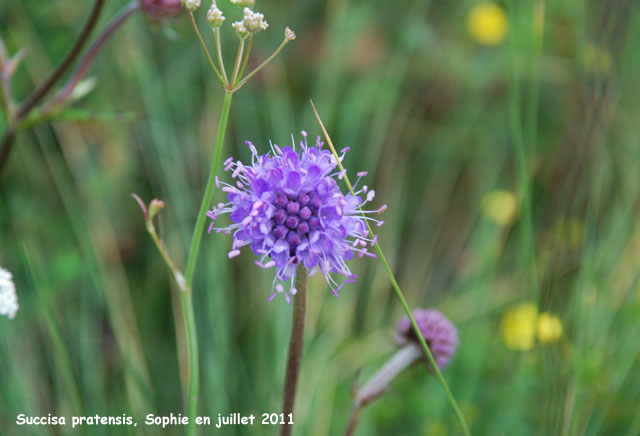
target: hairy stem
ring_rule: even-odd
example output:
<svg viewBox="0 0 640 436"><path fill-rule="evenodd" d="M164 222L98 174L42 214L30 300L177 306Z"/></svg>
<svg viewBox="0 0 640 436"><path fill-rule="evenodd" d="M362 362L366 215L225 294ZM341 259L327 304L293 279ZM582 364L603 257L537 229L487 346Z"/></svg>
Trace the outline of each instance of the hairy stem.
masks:
<svg viewBox="0 0 640 436"><path fill-rule="evenodd" d="M356 396L356 401L363 404L367 404L374 400L384 393L391 381L401 372L406 368L421 358L422 352L418 346L413 343L409 343L395 353L369 380L362 388L358 389Z"/></svg>
<svg viewBox="0 0 640 436"><path fill-rule="evenodd" d="M296 274L295 288L297 292L293 298L293 318L292 323L284 388L283 413L287 423L289 419L289 414L293 414L302 356L304 337L304 329L306 309L308 272L303 264L300 264L297 269ZM289 436L292 432L292 424L283 424L281 434L283 436Z"/></svg>
<svg viewBox="0 0 640 436"><path fill-rule="evenodd" d="M404 295L400 288L386 259L378 242L375 245L376 252L384 268L399 301L405 312L410 320L412 328L416 335L424 352L432 367L435 375L445 391L450 404L453 409L465 435L470 436L469 430L463 415L431 352L422 335ZM312 107L327 142L336 160L340 170L344 172L344 168L340 160L336 150L326 130L312 101L311 102ZM345 173L344 180L349 190L352 191L353 187ZM366 221L370 237L375 235L367 219ZM365 217L364 213L361 214Z"/></svg>

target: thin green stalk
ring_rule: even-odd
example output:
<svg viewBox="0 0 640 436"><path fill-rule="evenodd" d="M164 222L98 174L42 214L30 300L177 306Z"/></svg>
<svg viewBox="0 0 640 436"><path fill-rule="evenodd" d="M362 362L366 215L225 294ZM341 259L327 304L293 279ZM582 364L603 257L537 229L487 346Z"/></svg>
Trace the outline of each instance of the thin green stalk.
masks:
<svg viewBox="0 0 640 436"><path fill-rule="evenodd" d="M242 78L244 74L248 61L251 52L253 39L253 35L250 35L248 39L248 43L242 66L238 75L238 78Z"/></svg>
<svg viewBox="0 0 640 436"><path fill-rule="evenodd" d="M290 436L292 432L292 428L293 424L288 424L291 415L293 419L293 414L301 364L304 339L304 332L306 309L308 272L305 266L301 264L298 267L296 273L295 288L297 291L293 299L293 315L285 380L283 400L283 411L284 419L286 423L282 425L281 432L281 436Z"/></svg>
<svg viewBox="0 0 640 436"><path fill-rule="evenodd" d="M155 229L155 226L153 222L154 216L164 207L164 203L158 200L152 200L149 209L147 207L137 194L133 193L131 195L139 205L144 215L147 231L151 237L157 249L160 253L176 283L181 291L186 291L186 285L184 277L179 269L171 258L163 242L159 237Z"/></svg>
<svg viewBox="0 0 640 436"><path fill-rule="evenodd" d="M187 288L190 293L194 274L206 217L206 212L210 205L215 189L215 178L221 163L222 150L226 132L231 103L233 92L226 91L222 106L214 155L213 165L211 167L209 177L204 195L198 213L196 225L194 229L187 261L185 273Z"/></svg>
<svg viewBox="0 0 640 436"><path fill-rule="evenodd" d="M412 327L426 356L430 363L436 377L444 389L450 404L453 409L465 435L470 436L470 432L463 415L431 352L422 335L409 306L403 294L384 255L378 242L374 244L377 254L382 263L398 299L411 322ZM339 156L326 130L312 101L311 102L312 107L325 138L336 160L340 171L344 171L344 168L339 158ZM345 173L344 179L348 189L353 192L353 187ZM374 233L370 225L368 220L365 220L370 235L373 237ZM361 211L363 218L365 214Z"/></svg>
<svg viewBox="0 0 640 436"><path fill-rule="evenodd" d="M284 47L289 41L288 39L285 39L274 53L262 63L251 72L243 79L236 85L234 85L233 90L235 91L239 89L253 76L265 66L270 62L281 52Z"/></svg>
<svg viewBox="0 0 640 436"><path fill-rule="evenodd" d="M229 83L226 73L222 56L221 43L220 28L218 27L211 32L213 32L214 42L218 59L218 62L224 78L224 83L227 84Z"/></svg>
<svg viewBox="0 0 640 436"><path fill-rule="evenodd" d="M225 85L227 84L226 78L226 74L223 79L223 77L216 67L211 55L200 33L196 22L192 12L190 12L189 15L192 24L205 54L207 58L212 69L222 84Z"/></svg>
<svg viewBox="0 0 640 436"><path fill-rule="evenodd" d="M215 178L221 163L222 150L226 132L232 97L232 93L227 91L224 98L221 112L213 162L211 167L208 181L198 214L188 255L185 276L185 289L182 293L182 300L189 358L189 379L188 412L189 422L187 430L187 435L192 436L196 434L195 418L197 413L197 407L199 391L199 357L196 327L192 295L192 283L199 252L201 240L204 231L206 212L211 202L215 188Z"/></svg>
<svg viewBox="0 0 640 436"><path fill-rule="evenodd" d="M231 88L236 81L237 80L240 67L242 60L244 48L244 41L242 38L239 43L238 49L234 66L234 68L231 81Z"/></svg>
<svg viewBox="0 0 640 436"><path fill-rule="evenodd" d="M190 436L196 435L195 419L197 414L199 390L199 352L197 340L197 333L195 321L195 317L191 289L181 292L186 338L187 336L187 345L189 357L189 372L188 395L188 416L189 420L187 430L187 434Z"/></svg>

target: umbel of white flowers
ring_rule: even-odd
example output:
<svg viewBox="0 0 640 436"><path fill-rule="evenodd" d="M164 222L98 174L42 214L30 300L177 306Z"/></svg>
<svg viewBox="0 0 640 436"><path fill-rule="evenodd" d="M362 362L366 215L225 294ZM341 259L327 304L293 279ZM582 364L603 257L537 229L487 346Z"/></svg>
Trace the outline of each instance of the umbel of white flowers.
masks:
<svg viewBox="0 0 640 436"><path fill-rule="evenodd" d="M244 39L258 32L266 30L269 26L265 19L263 14L253 11L246 6L243 11L243 20L232 23L232 26L236 32L239 38Z"/></svg>
<svg viewBox="0 0 640 436"><path fill-rule="evenodd" d="M14 318L19 308L15 286L12 275L10 272L0 267L0 315L6 316L10 319Z"/></svg>

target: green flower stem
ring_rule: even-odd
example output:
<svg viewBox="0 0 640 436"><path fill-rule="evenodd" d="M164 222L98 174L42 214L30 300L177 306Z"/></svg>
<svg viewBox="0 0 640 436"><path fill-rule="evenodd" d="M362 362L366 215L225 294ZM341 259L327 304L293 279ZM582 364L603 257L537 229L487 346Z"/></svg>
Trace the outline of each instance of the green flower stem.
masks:
<svg viewBox="0 0 640 436"><path fill-rule="evenodd" d="M253 76L276 57L290 40L285 38L285 39L272 55L268 58L251 72L243 79L233 86L233 90L235 91L239 89Z"/></svg>
<svg viewBox="0 0 640 436"><path fill-rule="evenodd" d="M195 419L197 412L197 408L199 385L199 358L196 327L192 295L192 283L199 252L201 240L205 226L206 212L211 202L215 189L215 177L221 163L222 150L226 132L232 97L232 93L227 91L224 98L219 122L218 133L215 147L213 163L211 167L206 189L201 203L193 233L185 273L185 290L182 294L185 328L187 339L189 358L188 413L189 421L187 434L191 436L196 434Z"/></svg>
<svg viewBox="0 0 640 436"><path fill-rule="evenodd" d="M213 163L211 167L209 177L206 188L200 207L190 246L185 274L186 280L187 288L191 289L197 259L202 235L204 231L206 212L210 205L215 189L215 178L221 163L222 150L226 132L233 92L226 91L220 116L217 138L215 147Z"/></svg>
<svg viewBox="0 0 640 436"><path fill-rule="evenodd" d="M242 39L239 43L238 50L235 63L231 81L231 86L232 88L238 78L238 74L240 69L240 67L242 60L244 48L244 40Z"/></svg>
<svg viewBox="0 0 640 436"><path fill-rule="evenodd" d="M403 294L384 255L378 242L375 245L376 252L383 265L387 275L393 287L397 297L410 320L413 329L427 358L432 366L435 375L445 391L445 392L465 435L470 436L470 432L460 409L434 358L421 333L409 306ZM312 101L311 104L325 138L336 160L340 171L344 171L344 168L340 160L336 150L326 130ZM354 191L348 177L345 173L344 180L349 190ZM369 234L373 237L374 233L367 219L366 221Z"/></svg>
<svg viewBox="0 0 640 436"><path fill-rule="evenodd" d="M188 416L189 420L187 430L187 434L190 436L196 435L196 430L195 421L197 413L199 390L199 353L197 339L197 334L193 304L192 295L190 288L185 291L181 292L181 296L183 309L183 313L189 358L188 406Z"/></svg>
<svg viewBox="0 0 640 436"><path fill-rule="evenodd" d="M226 73L222 56L221 43L221 39L220 28L218 27L211 32L213 32L214 42L218 59L218 62L224 79L224 83L228 85L228 79Z"/></svg>
<svg viewBox="0 0 640 436"><path fill-rule="evenodd" d="M189 17L198 38L205 54L211 67L215 74L222 84L226 86L227 82L226 79L226 75L223 79L223 77L216 67L211 55L200 33L196 22L192 12L189 12Z"/></svg>
<svg viewBox="0 0 640 436"><path fill-rule="evenodd" d="M253 35L248 36L248 42L247 47L242 66L238 75L239 80L243 77L248 61L251 52L253 39Z"/></svg>
<svg viewBox="0 0 640 436"><path fill-rule="evenodd" d="M283 411L285 422L289 422L289 414L293 414L301 364L304 338L304 330L306 309L308 273L306 267L300 263L296 272L295 288L297 292L293 298L293 315L284 388ZM292 424L282 424L281 436L289 436L292 432Z"/></svg>

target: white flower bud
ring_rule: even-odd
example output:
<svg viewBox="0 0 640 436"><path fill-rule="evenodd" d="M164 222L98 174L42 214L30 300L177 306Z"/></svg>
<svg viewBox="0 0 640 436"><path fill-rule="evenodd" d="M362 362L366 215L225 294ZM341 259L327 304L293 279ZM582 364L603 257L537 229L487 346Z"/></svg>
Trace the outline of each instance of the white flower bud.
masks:
<svg viewBox="0 0 640 436"><path fill-rule="evenodd" d="M221 11L214 2L211 6L207 13L207 20L213 29L221 26L225 19Z"/></svg>
<svg viewBox="0 0 640 436"><path fill-rule="evenodd" d="M161 200L157 199L153 199L150 204L149 207L148 214L149 212L149 218L152 219L165 207L165 203Z"/></svg>
<svg viewBox="0 0 640 436"><path fill-rule="evenodd" d="M232 23L232 27L236 32L239 38L241 39L245 39L249 35L247 30L243 21L239 21Z"/></svg>
<svg viewBox="0 0 640 436"><path fill-rule="evenodd" d="M288 42L289 41L296 39L296 34L288 27L286 27L285 30L285 38Z"/></svg>
<svg viewBox="0 0 640 436"><path fill-rule="evenodd" d="M16 292L15 285L13 281L12 274L8 271L0 267L0 315L6 316L10 319L14 318L19 307Z"/></svg>
<svg viewBox="0 0 640 436"><path fill-rule="evenodd" d="M199 8L201 4L201 0L182 0L182 4L185 9L190 12L194 12L195 11Z"/></svg>

